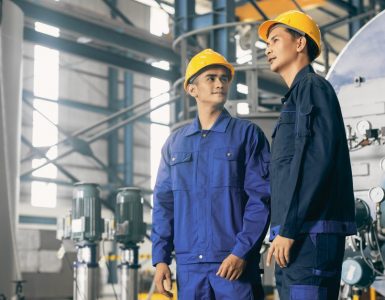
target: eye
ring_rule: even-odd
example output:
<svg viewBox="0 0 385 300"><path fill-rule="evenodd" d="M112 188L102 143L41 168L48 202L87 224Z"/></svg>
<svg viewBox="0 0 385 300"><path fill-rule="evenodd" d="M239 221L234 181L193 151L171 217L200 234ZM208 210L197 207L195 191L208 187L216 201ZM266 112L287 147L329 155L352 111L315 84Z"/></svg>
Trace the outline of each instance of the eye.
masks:
<svg viewBox="0 0 385 300"><path fill-rule="evenodd" d="M221 80L223 83L227 83L229 80L230 79L226 76L222 76L221 79Z"/></svg>
<svg viewBox="0 0 385 300"><path fill-rule="evenodd" d="M216 79L212 76L209 76L208 79L208 81L213 81Z"/></svg>

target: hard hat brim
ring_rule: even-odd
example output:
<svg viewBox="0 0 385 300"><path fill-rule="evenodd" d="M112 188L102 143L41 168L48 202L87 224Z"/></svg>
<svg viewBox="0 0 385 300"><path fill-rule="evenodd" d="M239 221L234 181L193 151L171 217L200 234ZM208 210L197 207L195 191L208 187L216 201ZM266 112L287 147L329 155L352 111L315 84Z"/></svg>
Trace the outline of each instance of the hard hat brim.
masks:
<svg viewBox="0 0 385 300"><path fill-rule="evenodd" d="M268 38L268 35L270 27L276 24L283 24L283 23L272 20L269 20L264 22L259 26L258 30L258 34L261 39L266 42L267 42Z"/></svg>
<svg viewBox="0 0 385 300"><path fill-rule="evenodd" d="M211 68L209 67L215 68L215 66L220 66L228 70L230 74L230 81L232 81L235 72L234 67L230 64L218 63L217 63L210 65L206 66L198 71L194 74L190 76L191 77L185 79L184 84L184 89L187 93L187 88L190 83L191 78L198 76L196 75L202 72L201 71L204 69L206 70Z"/></svg>

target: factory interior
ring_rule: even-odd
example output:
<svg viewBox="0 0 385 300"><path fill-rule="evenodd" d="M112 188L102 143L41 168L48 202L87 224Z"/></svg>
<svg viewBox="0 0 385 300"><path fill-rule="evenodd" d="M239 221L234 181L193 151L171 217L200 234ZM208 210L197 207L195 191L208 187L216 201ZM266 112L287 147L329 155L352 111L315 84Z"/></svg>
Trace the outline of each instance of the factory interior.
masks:
<svg viewBox="0 0 385 300"><path fill-rule="evenodd" d="M0 113L0 299L75 299L80 300L103 299L142 300L167 299L155 289L150 236L152 223L153 192L163 145L170 133L193 120L196 114L196 102L182 89L187 62L202 49L210 48L220 53L235 66L235 73L225 106L232 116L253 121L262 129L269 140L280 113L283 97L288 89L279 75L271 71L265 55L266 43L259 38L257 30L261 23L289 10L303 11L317 21L322 35L322 53L312 64L316 73L328 79L336 91L343 115L352 168L355 201L357 234L347 237L339 298L343 300L385 299L385 39L385 0L1 0L0 21ZM273 267L266 267L264 260L270 243L266 237L261 249L262 281L266 299L279 299L276 289ZM174 260L171 264L174 298L177 298Z"/></svg>

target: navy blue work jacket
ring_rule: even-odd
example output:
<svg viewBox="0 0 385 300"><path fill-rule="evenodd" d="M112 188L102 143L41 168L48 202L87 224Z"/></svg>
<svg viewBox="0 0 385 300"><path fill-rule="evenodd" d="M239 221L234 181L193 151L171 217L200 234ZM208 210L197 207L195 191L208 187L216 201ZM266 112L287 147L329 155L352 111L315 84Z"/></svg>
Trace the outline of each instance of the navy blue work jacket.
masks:
<svg viewBox="0 0 385 300"><path fill-rule="evenodd" d="M231 117L224 109L210 130L201 130L198 117L190 124L179 129L170 135L162 149L162 155L153 196L152 249L153 266L162 261L170 265L172 251L175 250L176 262L180 264L201 263L219 263L231 253L246 260L250 258L259 260L259 248L266 234L270 215L270 192L268 167L269 159L269 145L262 131L252 122Z"/></svg>
<svg viewBox="0 0 385 300"><path fill-rule="evenodd" d="M294 240L300 233L332 233L348 235L356 234L354 199L351 168L344 124L338 100L334 90L328 81L315 73L312 67L308 65L297 74L289 90L283 99L283 107L276 127L273 134L270 171L271 179L271 205L272 215L270 235L271 241L277 234Z"/></svg>

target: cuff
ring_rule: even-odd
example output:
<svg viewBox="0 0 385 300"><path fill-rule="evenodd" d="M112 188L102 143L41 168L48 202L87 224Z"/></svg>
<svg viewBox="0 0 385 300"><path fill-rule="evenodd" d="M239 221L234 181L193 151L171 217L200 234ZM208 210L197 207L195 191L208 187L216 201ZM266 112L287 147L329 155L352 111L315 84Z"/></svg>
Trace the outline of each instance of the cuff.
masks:
<svg viewBox="0 0 385 300"><path fill-rule="evenodd" d="M154 267L159 263L167 263L165 264L170 265L172 259L170 258L159 257L155 257L153 256L152 260L152 264Z"/></svg>
<svg viewBox="0 0 385 300"><path fill-rule="evenodd" d="M236 244L231 253L232 254L236 256L245 260L246 260L247 254L249 253L249 249L245 250L244 247L243 247L238 244Z"/></svg>

